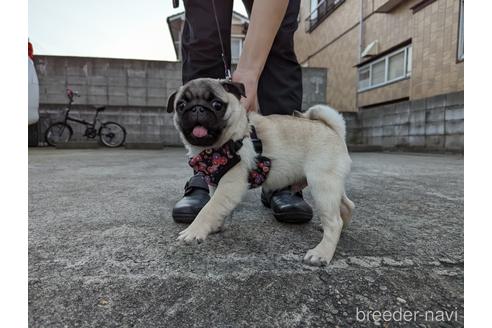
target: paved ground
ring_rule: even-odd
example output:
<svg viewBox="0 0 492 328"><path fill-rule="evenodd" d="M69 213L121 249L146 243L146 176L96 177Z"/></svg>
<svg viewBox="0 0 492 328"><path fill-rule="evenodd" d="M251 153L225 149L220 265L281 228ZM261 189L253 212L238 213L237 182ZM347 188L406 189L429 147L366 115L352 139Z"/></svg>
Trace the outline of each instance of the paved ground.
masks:
<svg viewBox="0 0 492 328"><path fill-rule="evenodd" d="M184 226L173 223L170 215L172 206L180 197L183 185L189 173L182 149L173 148L160 151L29 149L29 321L31 327L248 327L252 326L273 327L366 327L370 324L357 322L357 310L421 311L407 327L454 327L463 325L463 162L461 156L382 153L353 153L353 171L348 184L348 194L357 206L351 226L343 233L333 263L325 268L313 268L300 263L304 253L321 239L319 220L300 226L280 224L260 204L258 191L251 191L227 223L227 231L210 237L204 244L192 246L181 245L174 240ZM425 322L424 311L447 311L453 322Z"/></svg>

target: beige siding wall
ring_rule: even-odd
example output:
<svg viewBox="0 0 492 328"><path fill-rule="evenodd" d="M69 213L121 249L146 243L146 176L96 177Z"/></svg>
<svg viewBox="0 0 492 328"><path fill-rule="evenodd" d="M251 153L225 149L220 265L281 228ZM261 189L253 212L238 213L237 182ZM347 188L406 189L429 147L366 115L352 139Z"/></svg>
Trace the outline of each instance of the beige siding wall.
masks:
<svg viewBox="0 0 492 328"><path fill-rule="evenodd" d="M310 12L310 1L301 1L300 22L298 30L295 35L295 47L299 62L310 67L328 67L327 92L327 103L341 111L356 111L356 85L357 73L353 66L357 64L358 58L358 44L359 32L357 27L360 8L349 3L359 1L347 0L333 14L310 33L306 32L306 20Z"/></svg>
<svg viewBox="0 0 492 328"><path fill-rule="evenodd" d="M356 92L357 70L352 66L357 63L358 31L354 28L342 38L330 46L325 48L317 55L309 59L309 67L328 67L327 78L327 103L340 111L346 111L348 112L356 110Z"/></svg>
<svg viewBox="0 0 492 328"><path fill-rule="evenodd" d="M334 14L324 21L315 29L310 33L306 33L306 24L305 19L309 16L310 10L310 1L301 1L300 18L300 22L299 27L295 35L295 42L296 52L298 56L298 60L302 63L306 61L309 57L324 46L332 42L341 35L353 27L358 23L359 7L358 5L351 5L351 2L358 3L358 0L348 0L338 8Z"/></svg>
<svg viewBox="0 0 492 328"><path fill-rule="evenodd" d="M365 23L365 32L364 37L366 45L375 40L378 40L379 46L379 50L383 51L392 47L412 37L413 33L413 16L411 8L419 0L412 0L414 1L409 1L399 6L391 12L387 14L383 13L374 13L368 17ZM350 1L350 3L356 4L360 1Z"/></svg>
<svg viewBox="0 0 492 328"><path fill-rule="evenodd" d="M411 8L421 0L408 0L389 13L373 13L374 9L386 1L373 0L365 0L365 19L364 46L378 39L380 53L408 39L412 39L413 52L412 75L409 80L405 80L358 94L357 89L357 70L354 66L358 64L360 0L347 0L342 5L310 33L306 32L305 20L310 14L310 1L301 2L300 26L295 36L296 52L301 63L311 67L328 67L327 102L341 111L356 111L360 107L403 98L418 99L451 92L464 90L464 78L463 63L457 63L456 56L458 38L459 0L439 0L414 14Z"/></svg>
<svg viewBox="0 0 492 328"><path fill-rule="evenodd" d="M238 35L245 36L244 32L244 28L242 24L238 25L232 25L231 28L231 35Z"/></svg>
<svg viewBox="0 0 492 328"><path fill-rule="evenodd" d="M459 21L459 0L438 0L414 15L413 47L413 62L411 99L416 99L433 96L434 95L464 90L464 62L457 62L458 27Z"/></svg>
<svg viewBox="0 0 492 328"><path fill-rule="evenodd" d="M410 79L406 79L385 86L383 87L377 88L362 92L358 94L358 103L359 107L369 106L369 105L387 102L392 100L396 100L409 97L410 83Z"/></svg>
<svg viewBox="0 0 492 328"><path fill-rule="evenodd" d="M380 7L389 1L387 0L372 0L374 1L369 1L367 2L372 3L374 4L374 8L376 9Z"/></svg>

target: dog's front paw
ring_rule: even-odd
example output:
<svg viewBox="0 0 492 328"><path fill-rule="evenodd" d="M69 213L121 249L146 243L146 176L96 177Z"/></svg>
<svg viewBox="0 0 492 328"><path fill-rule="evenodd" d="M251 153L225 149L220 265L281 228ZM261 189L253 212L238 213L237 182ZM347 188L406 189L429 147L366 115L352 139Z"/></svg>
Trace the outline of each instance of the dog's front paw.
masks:
<svg viewBox="0 0 492 328"><path fill-rule="evenodd" d="M186 243L190 243L195 242L200 243L204 241L210 232L210 228L209 230L208 227L201 225L195 225L191 224L188 228L180 232L178 237L177 239L178 241L182 241Z"/></svg>
<svg viewBox="0 0 492 328"><path fill-rule="evenodd" d="M330 257L330 252L327 252L318 248L314 248L314 249L309 250L306 254L303 260L304 263L309 265L316 266L321 266L328 265L332 258L332 254Z"/></svg>

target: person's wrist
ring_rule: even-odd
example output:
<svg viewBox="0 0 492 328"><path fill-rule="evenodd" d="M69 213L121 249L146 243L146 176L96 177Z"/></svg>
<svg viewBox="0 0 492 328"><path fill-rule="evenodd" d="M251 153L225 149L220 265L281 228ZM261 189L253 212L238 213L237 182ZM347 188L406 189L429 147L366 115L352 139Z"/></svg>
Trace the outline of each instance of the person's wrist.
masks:
<svg viewBox="0 0 492 328"><path fill-rule="evenodd" d="M256 63L252 62L248 62L248 60L241 58L237 66L236 72L237 71L243 75L253 78L257 80L258 80L261 74L262 67Z"/></svg>
<svg viewBox="0 0 492 328"><path fill-rule="evenodd" d="M257 81L259 79L261 72L255 69L241 68L238 67L236 70L238 76L240 76L248 80L255 80Z"/></svg>
<svg viewBox="0 0 492 328"><path fill-rule="evenodd" d="M232 80L243 84L245 89L246 97L241 99L241 103L248 112L255 111L256 109L256 95L258 83L258 75L254 71L238 67L235 71L232 76Z"/></svg>
<svg viewBox="0 0 492 328"><path fill-rule="evenodd" d="M249 86L253 84L257 84L257 83L259 76L256 72L249 70L239 68L234 71L234 72L232 77L233 81L241 82Z"/></svg>

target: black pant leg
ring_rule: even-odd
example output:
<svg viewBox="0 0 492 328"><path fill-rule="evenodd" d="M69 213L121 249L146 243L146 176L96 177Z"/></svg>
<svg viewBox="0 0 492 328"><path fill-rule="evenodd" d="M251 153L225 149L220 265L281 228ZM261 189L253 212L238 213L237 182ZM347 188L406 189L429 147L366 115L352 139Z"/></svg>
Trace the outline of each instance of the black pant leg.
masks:
<svg viewBox="0 0 492 328"><path fill-rule="evenodd" d="M287 11L275 38L259 81L258 90L258 99L262 115L281 114L291 115L294 110L300 110L302 103L302 72L294 50L294 34L298 26L297 20L300 7L300 0L289 0ZM253 0L242 0L249 15L251 11Z"/></svg>
<svg viewBox="0 0 492 328"><path fill-rule="evenodd" d="M231 67L230 41L233 4L233 0L184 0L185 12L185 21L182 34L181 53L182 51L182 76L183 84L193 79L206 77L215 78L225 78L225 73L224 66L221 55L222 51L218 32L211 1L215 1L216 10L224 46L225 56L229 67Z"/></svg>
<svg viewBox="0 0 492 328"><path fill-rule="evenodd" d="M252 0L242 0L243 3L247 12L249 19L251 15L252 6L254 1Z"/></svg>
<svg viewBox="0 0 492 328"><path fill-rule="evenodd" d="M231 67L230 41L233 4L233 0L184 0L185 14L185 20L182 33L181 43L182 65L182 78L183 84L191 80L198 78L225 78L225 73L224 64L221 56L222 50L219 35L212 5L212 1L215 1L216 11L221 33L226 60L228 67ZM190 180L194 180L197 175Z"/></svg>

